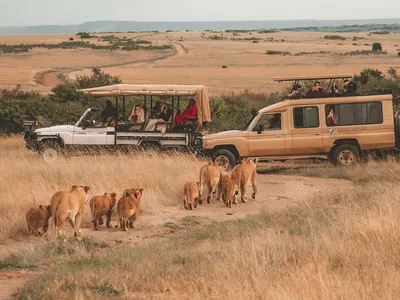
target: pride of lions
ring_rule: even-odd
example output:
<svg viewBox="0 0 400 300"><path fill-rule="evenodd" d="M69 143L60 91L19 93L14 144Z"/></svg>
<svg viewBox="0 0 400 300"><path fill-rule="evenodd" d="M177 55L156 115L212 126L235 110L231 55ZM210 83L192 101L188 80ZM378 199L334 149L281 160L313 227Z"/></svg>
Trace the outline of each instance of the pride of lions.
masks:
<svg viewBox="0 0 400 300"><path fill-rule="evenodd" d="M206 200L209 205L213 202L213 198L222 199L224 205L231 208L233 204L237 204L237 196L240 192L242 202L247 203L246 194L247 185L251 182L253 191L252 198L255 199L257 193L256 178L256 160L245 159L233 168L231 174L223 175L220 166L215 163L209 163L201 167L200 174L198 182L190 181L185 183L184 188L184 198L183 200L184 208L192 210L202 203L202 197L204 189L206 188ZM50 205L45 206L41 205L37 208L31 208L26 214L26 219L30 233L37 235L48 232L50 218L54 219L55 232L57 237L61 236L63 227L67 219L73 229L75 237L79 237L81 224L83 220L85 205L88 203L90 187L82 185L73 185L69 191L61 191L57 192L51 197ZM117 193L105 193L102 195L92 197L89 202L94 229L99 231L99 227L103 222L103 217L106 216L106 227L111 228L111 219L113 208L117 206L119 225L123 231L127 231L129 227L133 228L133 224L140 213L140 204L143 193L143 188L132 188L123 190L122 197L117 201Z"/></svg>

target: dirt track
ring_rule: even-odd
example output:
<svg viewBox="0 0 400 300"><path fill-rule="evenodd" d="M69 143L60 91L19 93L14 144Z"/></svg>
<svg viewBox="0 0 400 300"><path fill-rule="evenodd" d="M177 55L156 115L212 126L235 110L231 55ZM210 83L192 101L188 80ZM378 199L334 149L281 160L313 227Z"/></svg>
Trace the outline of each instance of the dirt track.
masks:
<svg viewBox="0 0 400 300"><path fill-rule="evenodd" d="M240 203L231 209L225 207L217 200L211 205L204 204L194 211L185 211L183 207L167 208L162 212L152 215L143 214L138 218L135 228L125 232L118 228L107 229L103 225L99 231L95 231L87 225L82 231L82 235L92 237L97 240L106 242L112 249L117 247L134 245L162 239L169 235L185 231L191 227L203 226L211 223L241 218L258 213L264 210L273 211L281 210L297 201L306 200L314 197L323 196L337 192L344 192L352 188L352 184L348 181L335 179L312 178L297 176L267 175L258 175L258 193L255 201L250 198L251 187L248 188L248 203ZM0 299L4 299L35 274L23 270L19 272L0 273ZM0 253L0 257L4 258L7 253L11 254L19 245L13 245ZM111 225L116 226L115 216ZM73 233L67 230L67 234Z"/></svg>

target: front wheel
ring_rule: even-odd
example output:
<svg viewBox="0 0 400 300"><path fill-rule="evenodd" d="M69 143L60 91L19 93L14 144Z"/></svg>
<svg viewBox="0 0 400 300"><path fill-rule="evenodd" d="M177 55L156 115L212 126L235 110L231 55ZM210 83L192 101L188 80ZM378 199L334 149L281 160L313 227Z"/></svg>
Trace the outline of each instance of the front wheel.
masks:
<svg viewBox="0 0 400 300"><path fill-rule="evenodd" d="M225 170L228 170L232 168L236 165L236 159L233 153L228 150L224 149L220 149L222 150L217 150L213 155L213 161Z"/></svg>
<svg viewBox="0 0 400 300"><path fill-rule="evenodd" d="M60 146L57 142L53 141L45 141L41 143L40 151L44 160L48 162L56 161L60 154Z"/></svg>
<svg viewBox="0 0 400 300"><path fill-rule="evenodd" d="M354 165L358 161L360 156L359 153L357 146L348 144L342 144L344 145L339 145L332 149L332 150L329 156L329 161L331 161L334 165L345 166L349 166Z"/></svg>

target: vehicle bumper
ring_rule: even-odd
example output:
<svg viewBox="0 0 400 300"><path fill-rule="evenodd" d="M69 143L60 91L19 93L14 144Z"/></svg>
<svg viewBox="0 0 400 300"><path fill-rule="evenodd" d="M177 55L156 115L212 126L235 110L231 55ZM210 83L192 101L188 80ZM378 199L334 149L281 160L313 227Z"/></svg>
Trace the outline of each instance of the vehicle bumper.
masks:
<svg viewBox="0 0 400 300"><path fill-rule="evenodd" d="M26 131L24 134L25 145L27 149L34 151L39 151L40 149L39 143L37 140L37 134L33 132L29 131Z"/></svg>

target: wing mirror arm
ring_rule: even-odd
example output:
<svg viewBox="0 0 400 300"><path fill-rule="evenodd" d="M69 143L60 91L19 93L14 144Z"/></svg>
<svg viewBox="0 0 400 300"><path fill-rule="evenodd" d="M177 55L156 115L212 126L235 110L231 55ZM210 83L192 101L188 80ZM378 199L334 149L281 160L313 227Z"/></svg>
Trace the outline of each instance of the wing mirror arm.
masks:
<svg viewBox="0 0 400 300"><path fill-rule="evenodd" d="M257 129L256 127L257 131L257 134L261 134L263 131L263 126L261 124L257 125Z"/></svg>

